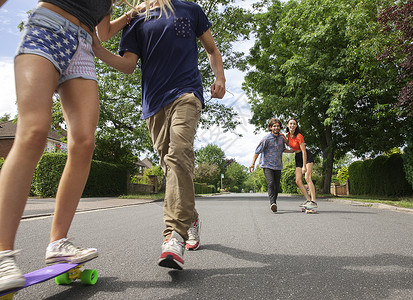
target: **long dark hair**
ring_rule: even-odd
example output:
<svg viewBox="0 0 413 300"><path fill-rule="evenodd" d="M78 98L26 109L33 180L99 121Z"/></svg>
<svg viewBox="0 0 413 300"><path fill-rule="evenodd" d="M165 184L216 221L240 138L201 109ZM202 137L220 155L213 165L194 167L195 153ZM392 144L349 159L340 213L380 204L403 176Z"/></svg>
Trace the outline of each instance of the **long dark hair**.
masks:
<svg viewBox="0 0 413 300"><path fill-rule="evenodd" d="M288 134L289 133L289 129L288 124L291 120L294 120L296 122L297 126L294 133L294 136L292 136L292 134L291 133L291 137L296 137L300 132L302 134L297 120L293 118L290 118L287 122L286 130Z"/></svg>

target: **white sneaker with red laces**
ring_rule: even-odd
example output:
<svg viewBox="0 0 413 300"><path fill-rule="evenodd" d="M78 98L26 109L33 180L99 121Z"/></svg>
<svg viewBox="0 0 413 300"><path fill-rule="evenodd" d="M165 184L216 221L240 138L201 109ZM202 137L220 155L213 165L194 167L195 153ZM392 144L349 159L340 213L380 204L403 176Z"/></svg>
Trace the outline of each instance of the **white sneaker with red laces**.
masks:
<svg viewBox="0 0 413 300"><path fill-rule="evenodd" d="M201 226L199 216L196 221L192 223L190 228L188 230L188 239L185 246L187 250L196 250L199 248L200 244L200 228Z"/></svg>
<svg viewBox="0 0 413 300"><path fill-rule="evenodd" d="M183 257L185 249L184 243L184 239L176 231L172 231L171 235L170 235L169 239L165 240L162 245L162 252L158 262L159 266L170 268L181 270L183 269L184 261Z"/></svg>

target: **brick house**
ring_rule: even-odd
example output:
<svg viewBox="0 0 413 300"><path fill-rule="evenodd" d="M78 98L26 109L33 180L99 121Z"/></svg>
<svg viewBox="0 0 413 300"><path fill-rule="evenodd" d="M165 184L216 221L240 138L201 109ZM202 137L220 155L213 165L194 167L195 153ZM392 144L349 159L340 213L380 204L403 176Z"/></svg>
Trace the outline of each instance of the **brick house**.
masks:
<svg viewBox="0 0 413 300"><path fill-rule="evenodd" d="M6 158L14 142L17 124L13 121L8 121L0 124L0 157ZM60 134L56 131L52 130L49 133L47 140L47 143L45 147L45 152L52 152L58 149L63 152L67 152L67 144L62 142L61 140L65 136Z"/></svg>

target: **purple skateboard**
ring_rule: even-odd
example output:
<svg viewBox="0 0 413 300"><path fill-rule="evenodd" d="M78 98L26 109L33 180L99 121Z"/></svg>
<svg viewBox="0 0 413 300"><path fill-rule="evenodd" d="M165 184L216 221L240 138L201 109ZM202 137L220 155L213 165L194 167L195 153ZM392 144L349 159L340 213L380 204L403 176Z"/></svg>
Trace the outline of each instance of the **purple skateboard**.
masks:
<svg viewBox="0 0 413 300"><path fill-rule="evenodd" d="M69 284L76 279L80 279L82 284L89 285L93 285L97 282L98 276L97 271L92 269L90 270L86 269L82 271L80 269L86 262L80 264L64 263L57 264L51 265L41 269L28 273L24 275L26 282L24 287L2 292L0 292L0 300L5 300L12 299L15 293L20 290L27 287L46 281L50 279L55 278L56 283L61 285L65 284Z"/></svg>

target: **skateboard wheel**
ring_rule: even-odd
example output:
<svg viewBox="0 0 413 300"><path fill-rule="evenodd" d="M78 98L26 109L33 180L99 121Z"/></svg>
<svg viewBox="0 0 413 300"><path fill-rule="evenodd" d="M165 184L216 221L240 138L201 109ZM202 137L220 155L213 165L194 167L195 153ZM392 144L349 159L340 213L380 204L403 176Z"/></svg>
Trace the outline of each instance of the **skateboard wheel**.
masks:
<svg viewBox="0 0 413 300"><path fill-rule="evenodd" d="M98 279L98 274L97 270L93 269L87 269L83 271L80 278L81 279L81 283L85 285L95 285Z"/></svg>
<svg viewBox="0 0 413 300"><path fill-rule="evenodd" d="M64 273L56 277L55 278L55 282L59 285L67 285L71 283L72 281L73 280L69 278L69 273L67 272L65 273Z"/></svg>

